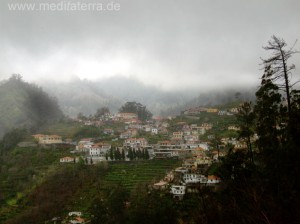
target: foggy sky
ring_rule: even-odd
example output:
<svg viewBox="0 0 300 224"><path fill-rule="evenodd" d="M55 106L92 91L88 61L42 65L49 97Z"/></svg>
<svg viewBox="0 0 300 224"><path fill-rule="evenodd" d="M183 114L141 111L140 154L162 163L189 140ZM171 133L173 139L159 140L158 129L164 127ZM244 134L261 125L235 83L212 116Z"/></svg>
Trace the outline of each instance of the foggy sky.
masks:
<svg viewBox="0 0 300 224"><path fill-rule="evenodd" d="M247 85L258 83L262 73L259 66L261 62L260 57L271 56L262 49L273 34L283 39L291 46L300 36L299 22L300 18L300 2L296 0L173 0L156 1L136 0L116 0L120 5L120 11L9 11L7 3L12 2L61 2L57 0L45 0L41 1L33 0L0 0L0 80L8 77L14 73L19 73L27 80L35 80L43 78L49 78L57 80L67 80L73 77L92 79L102 79L117 75L133 77L147 84L169 89L196 87L201 89L206 87L215 88L231 85ZM300 67L299 55L292 57L297 69L294 74L298 76ZM88 0L68 1L64 2L97 2L105 4L108 0ZM298 42L295 49L300 49Z"/></svg>

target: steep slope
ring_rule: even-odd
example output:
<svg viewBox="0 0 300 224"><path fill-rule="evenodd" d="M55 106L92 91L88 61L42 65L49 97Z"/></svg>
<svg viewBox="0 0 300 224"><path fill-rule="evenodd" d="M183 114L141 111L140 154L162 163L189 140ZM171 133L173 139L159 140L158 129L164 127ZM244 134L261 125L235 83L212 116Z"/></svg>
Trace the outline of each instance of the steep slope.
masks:
<svg viewBox="0 0 300 224"><path fill-rule="evenodd" d="M51 122L59 119L63 117L63 113L59 108L57 103L55 99L49 97L42 89L35 85L24 82L19 75L13 75L10 79L5 81L0 84L0 137L7 131L12 128L19 127L25 127L27 128L36 127L46 122Z"/></svg>

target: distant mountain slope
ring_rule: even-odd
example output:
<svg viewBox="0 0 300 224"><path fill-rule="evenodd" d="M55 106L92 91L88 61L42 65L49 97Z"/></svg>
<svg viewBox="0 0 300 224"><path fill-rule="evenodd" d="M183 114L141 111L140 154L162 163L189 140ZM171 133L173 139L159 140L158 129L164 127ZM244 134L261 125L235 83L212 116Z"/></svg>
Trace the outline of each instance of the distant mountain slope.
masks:
<svg viewBox="0 0 300 224"><path fill-rule="evenodd" d="M55 99L52 98L39 87L35 85L24 82L19 75L13 75L10 79L5 81L1 82L0 87L0 137L7 131L12 128L19 127L36 127L46 122L50 122L59 119L63 117L63 114L58 105Z"/></svg>
<svg viewBox="0 0 300 224"><path fill-rule="evenodd" d="M56 96L63 111L70 116L75 116L80 112L84 113L85 115L94 114L98 108L105 106L109 108L113 112L117 112L120 107L126 102L131 101L139 102L146 106L154 115L158 115L165 110L180 105L196 96L196 91L164 91L152 86L148 86L133 78L119 77L113 77L99 81L92 81L76 79L69 82L65 82L41 81L37 83L50 94Z"/></svg>
<svg viewBox="0 0 300 224"><path fill-rule="evenodd" d="M113 112L117 112L120 107L126 102L131 101L139 102L144 105L155 115L161 115L165 116L172 115L178 115L183 110L189 107L224 104L236 100L236 93L240 92L239 97L244 100L248 100L254 97L254 91L251 91L251 86L247 89L236 88L228 89L203 90L203 88L195 89L187 88L183 90L164 91L154 86L148 86L133 78L128 78L120 76L116 76L107 79L94 81L82 80L76 78L69 82L40 81L39 84L51 95L56 96L61 107L65 114L75 117L80 111L86 115L94 114L98 108L106 106Z"/></svg>

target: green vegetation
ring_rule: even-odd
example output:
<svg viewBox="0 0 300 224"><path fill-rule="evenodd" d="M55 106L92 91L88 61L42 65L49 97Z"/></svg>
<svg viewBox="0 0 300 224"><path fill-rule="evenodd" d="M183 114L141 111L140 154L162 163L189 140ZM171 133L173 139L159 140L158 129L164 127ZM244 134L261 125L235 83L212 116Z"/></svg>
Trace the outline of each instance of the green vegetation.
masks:
<svg viewBox="0 0 300 224"><path fill-rule="evenodd" d="M55 99L51 98L40 88L32 84L27 83L23 81L21 75L13 75L10 79L0 84L0 137L2 137L4 133L10 130L10 129L20 127L20 128L27 127L25 128L35 129L44 124L52 122L63 118L63 114L59 108Z"/></svg>
<svg viewBox="0 0 300 224"><path fill-rule="evenodd" d="M223 209L217 214L224 220L225 213L230 216L226 219L232 223L299 223L300 219L298 213L300 207L299 202L300 195L299 194L300 179L299 172L299 162L300 156L299 149L300 143L299 139L300 129L299 125L300 115L299 111L300 105L300 92L292 89L289 78L294 67L288 65L288 59L294 52L290 50L286 51L283 49L286 45L284 41L277 38L273 37L266 49L273 51L272 58L263 61L265 69L264 73L262 77L261 85L256 94L257 99L255 104L245 103L242 107L238 116L241 127L240 137L246 139L247 143L247 151L229 151L228 155L220 165L218 173L226 183L226 188L221 191L222 197L218 198L217 202L218 206ZM250 141L253 133L257 133L258 137L254 144ZM287 92L279 91L283 87ZM225 210L230 207L231 211ZM290 103L285 104L285 100Z"/></svg>
<svg viewBox="0 0 300 224"><path fill-rule="evenodd" d="M54 134L62 136L63 139L70 138L71 138L77 134L83 126L83 125L76 123L72 121L65 120L63 121L57 122L49 124L48 124L44 127L40 128L40 132L44 134Z"/></svg>
<svg viewBox="0 0 300 224"><path fill-rule="evenodd" d="M53 149L31 148L16 148L8 151L0 157L1 162L0 173L0 187L1 191L0 200L0 221L13 216L18 212L20 208L19 204L38 186L45 181L60 168L59 158L70 154L69 153L70 149Z"/></svg>
<svg viewBox="0 0 300 224"><path fill-rule="evenodd" d="M149 145L150 144L156 144L160 141L167 140L169 139L168 135L158 134L154 134L147 132L143 131L139 131L139 133L137 137L138 138L142 138L142 137L146 139L147 139Z"/></svg>
<svg viewBox="0 0 300 224"><path fill-rule="evenodd" d="M130 195L133 190L142 183L146 187L166 174L166 172L179 165L181 161L175 160L164 160L160 161L156 160L146 161L122 162L102 163L91 166L87 166L83 163L71 164L59 164L59 158L69 155L70 149L65 149L21 148L16 148L10 150L1 156L0 183L1 194L0 203L0 223L19 223L23 220L32 220L31 223L40 223L55 216L63 216L68 212L72 210L79 210L90 216L95 198L106 197L111 206L116 206L111 202L111 189L118 188L117 186L121 186L126 195ZM119 198L116 196L115 201Z"/></svg>
<svg viewBox="0 0 300 224"><path fill-rule="evenodd" d="M105 178L106 181L113 183L120 184L126 188L130 190L139 184L149 183L157 181L161 178L165 176L167 172L181 165L181 161L177 160L147 160L149 161L125 162L117 162L111 166L111 170Z"/></svg>
<svg viewBox="0 0 300 224"><path fill-rule="evenodd" d="M256 97L256 103L245 102L240 108L237 116L222 116L212 113L201 113L197 119L181 116L171 121L171 131L181 130L183 123L192 124L211 123L214 127L203 138L212 134L217 138L211 139L211 145L219 150L220 137L238 137L247 143L246 150L234 150L231 145L226 145L227 156L218 163L214 163L205 173L215 174L222 178L222 183L216 187L208 186L196 186L193 193L187 193L182 201L175 201L169 193L169 189L158 191L150 189L148 186L161 179L167 172L182 164L180 160L134 160L137 159L147 159L145 150L131 151L129 156L132 161L123 161L126 154L118 149L111 150L108 156L118 161L87 165L82 158L78 163L60 164L58 158L70 155L71 148L18 148L16 143L29 136L25 129L15 129L5 135L0 144L0 222L8 224L27 223L43 223L55 216L65 216L68 211L82 211L85 218L90 219L91 223L222 223L299 223L300 196L299 192L300 180L299 172L300 122L300 91L292 89L289 76L294 67L288 65L288 59L296 52L292 50L284 51L285 42L274 36L266 49L274 51L272 58L262 61L265 69ZM59 134L77 139L88 137L97 137L102 140L102 129L94 127L85 127L65 121L43 130L47 133ZM226 131L227 126L238 123L240 127L240 132ZM153 143L164 137L159 135L151 137L143 133ZM16 75L12 82L23 82ZM99 117L105 111L98 110ZM44 112L39 107L37 111ZM259 137L254 139L255 133ZM40 101L39 96L35 100ZM282 88L287 92L282 92ZM140 108L145 108L138 104Z"/></svg>
<svg viewBox="0 0 300 224"><path fill-rule="evenodd" d="M152 118L152 113L144 106L140 103L134 102L126 102L119 110L119 112L125 113L123 112L129 113L133 113L137 114L139 120L140 119L141 121L145 121Z"/></svg>

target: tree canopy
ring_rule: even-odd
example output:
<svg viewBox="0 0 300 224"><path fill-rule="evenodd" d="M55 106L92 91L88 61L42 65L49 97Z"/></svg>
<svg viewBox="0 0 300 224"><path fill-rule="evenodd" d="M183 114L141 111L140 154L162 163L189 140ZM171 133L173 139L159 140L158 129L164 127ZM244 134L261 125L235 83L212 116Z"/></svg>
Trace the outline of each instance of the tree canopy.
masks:
<svg viewBox="0 0 300 224"><path fill-rule="evenodd" d="M152 114L145 106L140 103L136 102L126 102L119 110L119 112L125 113L123 112L129 113L133 113L137 114L138 118L143 121L147 120L152 118Z"/></svg>

